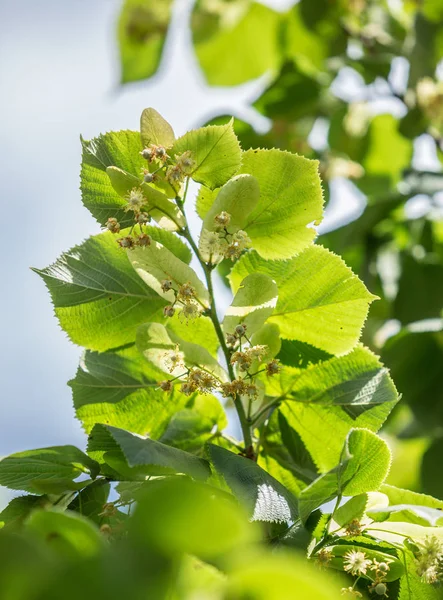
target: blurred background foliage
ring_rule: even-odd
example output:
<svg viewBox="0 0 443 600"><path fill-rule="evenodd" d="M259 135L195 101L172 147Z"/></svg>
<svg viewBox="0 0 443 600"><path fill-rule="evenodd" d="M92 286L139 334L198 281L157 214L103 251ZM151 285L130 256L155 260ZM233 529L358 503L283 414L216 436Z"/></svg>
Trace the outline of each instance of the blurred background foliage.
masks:
<svg viewBox="0 0 443 600"><path fill-rule="evenodd" d="M363 336L364 343L381 355L403 397L382 431L394 450L394 460L389 482L443 498L443 463L437 459L443 446L443 105L443 2L439 0L300 0L283 13L253 0L196 0L189 23L196 60L206 81L212 86L236 86L262 76L263 89L252 105L268 123L268 131L260 131L238 118L234 125L243 147L283 148L319 160L326 201L334 212L344 190L351 190L364 207L357 219L332 231L321 230L317 242L340 254L380 300L372 305ZM122 83L150 78L159 66L174 4L171 0L126 0L120 16L119 33ZM212 115L213 123L227 122L227 115ZM417 148L427 148L428 161L421 160Z"/></svg>

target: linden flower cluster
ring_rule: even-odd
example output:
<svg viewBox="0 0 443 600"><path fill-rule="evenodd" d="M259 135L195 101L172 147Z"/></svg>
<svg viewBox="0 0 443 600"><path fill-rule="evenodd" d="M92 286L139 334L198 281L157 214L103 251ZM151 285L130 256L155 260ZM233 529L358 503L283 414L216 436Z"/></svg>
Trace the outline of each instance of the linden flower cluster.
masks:
<svg viewBox="0 0 443 600"><path fill-rule="evenodd" d="M254 373L249 373L248 369L252 366L261 364L269 349L264 345L255 345L233 352L230 359L230 364L238 369L244 376L239 375L231 381L227 382L222 381L213 374L201 367L187 368L184 361L184 356L177 345L174 351L166 354L164 358L165 367L172 373L179 367L184 371L172 380L166 380L159 382L159 388L166 392L171 392L174 380L181 384L180 391L188 396L197 391L201 393L220 392L223 397L236 398L240 396L246 397L250 400L256 399L259 393L259 389L253 378L259 373L264 372L269 376L274 375L280 371L280 365L277 358L267 362L264 368ZM228 334L228 338L240 344L246 339L247 325L239 324L233 334ZM183 289L183 285L176 296L183 301L183 297L189 288ZM165 291L171 289L172 281L165 285ZM168 308L174 309L172 305Z"/></svg>
<svg viewBox="0 0 443 600"><path fill-rule="evenodd" d="M175 299L173 303L164 307L163 311L164 317L173 317L176 310L175 306L178 304L181 308L179 316L181 320L191 320L201 316L201 310L196 299L197 297L195 288L188 282L181 285L177 291L173 286L173 281L166 279L161 282L161 288L163 292L173 291L175 295Z"/></svg>
<svg viewBox="0 0 443 600"><path fill-rule="evenodd" d="M423 582L429 584L435 584L443 580L443 547L439 540L434 536L428 537L422 542L417 543L417 550L415 555L417 570L417 574L421 577Z"/></svg>
<svg viewBox="0 0 443 600"><path fill-rule="evenodd" d="M186 151L181 154L175 156L173 161L167 153L167 148L153 144L141 150L142 157L150 163L154 163L157 168L152 171L149 169L143 169L144 179L145 183L155 183L159 177L158 173L165 170L164 175L167 182L175 189L179 188L186 177L191 175L197 162L193 159L191 151Z"/></svg>
<svg viewBox="0 0 443 600"><path fill-rule="evenodd" d="M245 231L241 230L237 230L236 232L230 233L228 228L231 222L231 215L225 211L223 211L214 217L214 231L203 229L200 240L200 247L203 254L209 257L209 263L218 263L221 259L226 258L233 261L239 257L243 251L251 246L251 240Z"/></svg>

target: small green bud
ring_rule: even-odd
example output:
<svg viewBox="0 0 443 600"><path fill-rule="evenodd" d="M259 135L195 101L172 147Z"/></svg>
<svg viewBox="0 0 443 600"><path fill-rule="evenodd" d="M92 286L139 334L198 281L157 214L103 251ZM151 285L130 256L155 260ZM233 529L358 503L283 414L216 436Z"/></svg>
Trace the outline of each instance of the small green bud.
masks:
<svg viewBox="0 0 443 600"><path fill-rule="evenodd" d="M151 183L153 182L155 177L154 176L152 173L147 172L144 176L144 182L147 183Z"/></svg>
<svg viewBox="0 0 443 600"><path fill-rule="evenodd" d="M376 594L382 596L382 595L386 595L387 590L387 586L384 583L380 582L375 586L374 590Z"/></svg>
<svg viewBox="0 0 443 600"><path fill-rule="evenodd" d="M151 221L151 218L149 214L145 212L143 212L137 215L137 222L140 224L145 224Z"/></svg>

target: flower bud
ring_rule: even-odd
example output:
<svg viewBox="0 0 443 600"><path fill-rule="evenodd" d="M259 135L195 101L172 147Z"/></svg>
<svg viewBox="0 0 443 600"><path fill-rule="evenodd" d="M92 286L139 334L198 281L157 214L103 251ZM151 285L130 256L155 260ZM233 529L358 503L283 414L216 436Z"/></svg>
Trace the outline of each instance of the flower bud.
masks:
<svg viewBox="0 0 443 600"><path fill-rule="evenodd" d="M144 148L140 153L143 158L147 160L151 160L153 155L153 153L151 149L149 148Z"/></svg>
<svg viewBox="0 0 443 600"><path fill-rule="evenodd" d="M150 236L144 233L143 233L138 236L138 237L135 244L141 247L147 247L151 245L152 240Z"/></svg>
<svg viewBox="0 0 443 600"><path fill-rule="evenodd" d="M241 337L244 335L245 335L247 327L246 324L238 324L235 329L235 334L236 332L237 336Z"/></svg>
<svg viewBox="0 0 443 600"><path fill-rule="evenodd" d="M175 309L172 305L168 305L164 307L163 312L164 316L167 317L173 317L175 313Z"/></svg>
<svg viewBox="0 0 443 600"><path fill-rule="evenodd" d="M171 381L169 380L161 380L163 381L159 382L159 387L162 391L166 392L170 392L171 391L173 386Z"/></svg>
<svg viewBox="0 0 443 600"><path fill-rule="evenodd" d="M223 227L227 227L229 224L231 219L231 215L225 211L222 211L222 212L215 216L214 218L214 222L218 225L222 226Z"/></svg>
<svg viewBox="0 0 443 600"><path fill-rule="evenodd" d="M163 292L166 292L172 289L172 286L173 284L171 280L166 279L161 281L161 288Z"/></svg>
<svg viewBox="0 0 443 600"><path fill-rule="evenodd" d="M131 249L133 248L135 243L133 238L131 236L127 236L117 240L117 242L122 248Z"/></svg>
<svg viewBox="0 0 443 600"><path fill-rule="evenodd" d="M106 225L107 229L113 233L119 233L120 229L120 225L116 218L110 218L107 219Z"/></svg>
<svg viewBox="0 0 443 600"><path fill-rule="evenodd" d="M147 183L151 183L153 182L155 177L152 173L148 172L144 175L144 182Z"/></svg>

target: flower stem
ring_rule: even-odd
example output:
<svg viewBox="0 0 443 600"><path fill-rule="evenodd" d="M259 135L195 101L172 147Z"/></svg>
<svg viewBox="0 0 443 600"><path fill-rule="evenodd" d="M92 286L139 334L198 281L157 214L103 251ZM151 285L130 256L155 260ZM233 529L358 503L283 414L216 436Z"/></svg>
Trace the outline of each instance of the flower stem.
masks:
<svg viewBox="0 0 443 600"><path fill-rule="evenodd" d="M225 358L229 376L232 382L236 378L233 367L230 361L230 352L227 346L220 322L218 318L215 299L212 277L213 266L207 264L202 258L198 248L190 232L184 208L184 199L177 197L176 201L184 216L186 225L181 231L181 235L187 240L195 254L204 272L209 295L210 299L209 316L212 322ZM246 455L254 459L253 445L250 424L240 397L236 396L233 399L235 408L239 419L244 441Z"/></svg>

